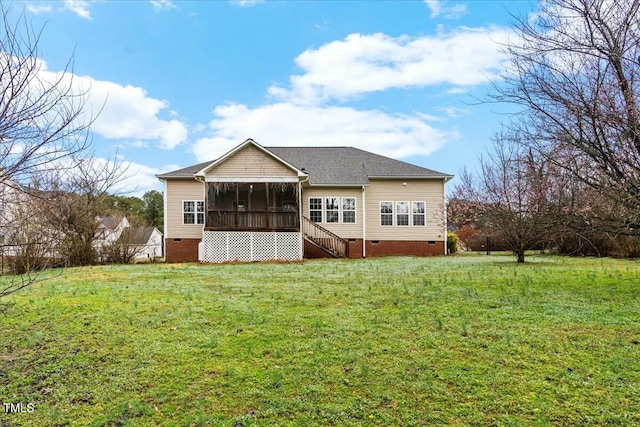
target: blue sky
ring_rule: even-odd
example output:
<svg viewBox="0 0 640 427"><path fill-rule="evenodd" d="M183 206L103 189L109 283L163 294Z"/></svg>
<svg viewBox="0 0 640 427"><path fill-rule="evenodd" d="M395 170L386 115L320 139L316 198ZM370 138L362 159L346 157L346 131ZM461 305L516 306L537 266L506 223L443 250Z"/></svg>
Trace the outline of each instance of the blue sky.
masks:
<svg viewBox="0 0 640 427"><path fill-rule="evenodd" d="M90 91L89 110L100 113L92 128L96 156L111 159L115 153L131 166L124 190L137 195L162 187L154 175L216 158L249 137L266 146L353 146L451 174L458 174L463 165L473 166L505 116L506 107L479 103L506 63L498 45L509 37L510 14L530 13L536 5L531 1L253 1L249 0L213 1L75 1L16 1L8 3L14 16L23 11L35 28L45 27L39 44L44 73L59 73L73 54L73 83Z"/></svg>

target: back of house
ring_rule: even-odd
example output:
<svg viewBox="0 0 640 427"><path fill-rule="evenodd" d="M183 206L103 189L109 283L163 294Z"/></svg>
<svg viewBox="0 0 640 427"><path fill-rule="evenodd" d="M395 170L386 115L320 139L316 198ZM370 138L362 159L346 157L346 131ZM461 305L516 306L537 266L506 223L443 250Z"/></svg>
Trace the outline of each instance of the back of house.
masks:
<svg viewBox="0 0 640 427"><path fill-rule="evenodd" d="M316 257L345 257L354 258L390 255L438 255L446 253L445 183L453 176L351 147L264 147L249 139L218 159L159 175L164 184L164 203L165 257L168 262L190 261L223 262L228 261L293 260Z"/></svg>

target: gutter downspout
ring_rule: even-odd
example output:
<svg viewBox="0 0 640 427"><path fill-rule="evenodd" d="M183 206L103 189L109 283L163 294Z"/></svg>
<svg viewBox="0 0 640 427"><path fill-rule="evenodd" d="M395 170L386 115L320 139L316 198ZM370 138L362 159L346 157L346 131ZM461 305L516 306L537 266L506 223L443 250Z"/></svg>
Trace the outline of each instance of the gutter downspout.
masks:
<svg viewBox="0 0 640 427"><path fill-rule="evenodd" d="M443 181L443 206L444 228L444 255L448 255L448 240L447 227L448 229L447 220L447 207L446 194L445 185L447 181L447 177Z"/></svg>
<svg viewBox="0 0 640 427"><path fill-rule="evenodd" d="M298 185L298 194L299 214L300 236L300 259L303 260L304 258L304 242L303 219L303 211L302 188L302 184L305 182L309 182L309 176L307 175L304 180L299 180Z"/></svg>
<svg viewBox="0 0 640 427"><path fill-rule="evenodd" d="M365 187L363 184L362 189L362 258L366 258L366 202Z"/></svg>
<svg viewBox="0 0 640 427"><path fill-rule="evenodd" d="M163 197L163 229L164 233L163 238L163 262L166 262L167 252L166 244L168 236L167 237L168 227L168 218L167 220L168 212L168 203L167 196L168 192L167 190L168 184L166 179L163 179L164 188Z"/></svg>
<svg viewBox="0 0 640 427"><path fill-rule="evenodd" d="M198 261L203 263L204 259L204 229L206 225L207 221L208 211L208 187L204 176L195 176L195 180L203 184L203 190L202 199L204 202L204 223L203 223L200 235L201 235L200 243L198 245ZM196 212L196 217L198 216ZM197 218L196 219L197 224Z"/></svg>

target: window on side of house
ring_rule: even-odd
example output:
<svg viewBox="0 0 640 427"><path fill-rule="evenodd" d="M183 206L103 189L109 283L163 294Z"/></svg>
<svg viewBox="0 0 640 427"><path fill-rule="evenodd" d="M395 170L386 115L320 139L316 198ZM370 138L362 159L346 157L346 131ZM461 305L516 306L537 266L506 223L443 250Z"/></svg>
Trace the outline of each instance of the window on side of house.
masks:
<svg viewBox="0 0 640 427"><path fill-rule="evenodd" d="M426 225L426 203L423 201L412 201L412 226L422 226Z"/></svg>
<svg viewBox="0 0 640 427"><path fill-rule="evenodd" d="M396 226L409 226L409 202L403 201L397 201L396 204Z"/></svg>
<svg viewBox="0 0 640 427"><path fill-rule="evenodd" d="M339 223L339 197L326 197L325 200L325 212L326 216L325 219L326 223Z"/></svg>
<svg viewBox="0 0 640 427"><path fill-rule="evenodd" d="M352 197L342 197L342 223L356 223L356 199Z"/></svg>
<svg viewBox="0 0 640 427"><path fill-rule="evenodd" d="M322 213L323 209L322 198L318 197L310 197L309 200L309 217L311 221L318 223L322 223Z"/></svg>
<svg viewBox="0 0 640 427"><path fill-rule="evenodd" d="M204 225L205 223L205 214L204 201L196 201L196 214L197 224L201 224Z"/></svg>
<svg viewBox="0 0 640 427"><path fill-rule="evenodd" d="M389 201L380 201L380 226L393 226L393 202Z"/></svg>
<svg viewBox="0 0 640 427"><path fill-rule="evenodd" d="M184 200L183 203L183 224L188 225L193 224L204 225L204 201L200 200Z"/></svg>

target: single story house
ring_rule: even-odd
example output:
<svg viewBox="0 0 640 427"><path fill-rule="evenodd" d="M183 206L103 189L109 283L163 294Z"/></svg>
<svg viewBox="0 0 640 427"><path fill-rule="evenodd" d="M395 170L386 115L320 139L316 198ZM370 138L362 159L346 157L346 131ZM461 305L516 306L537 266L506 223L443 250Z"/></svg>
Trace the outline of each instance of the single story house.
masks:
<svg viewBox="0 0 640 427"><path fill-rule="evenodd" d="M357 258L371 256L398 255L437 255L446 253L445 183L453 176L351 147L264 147L249 138L218 159L157 175L164 184L164 201L165 259L169 262L194 261L215 262L281 259L288 260L324 256Z"/></svg>

